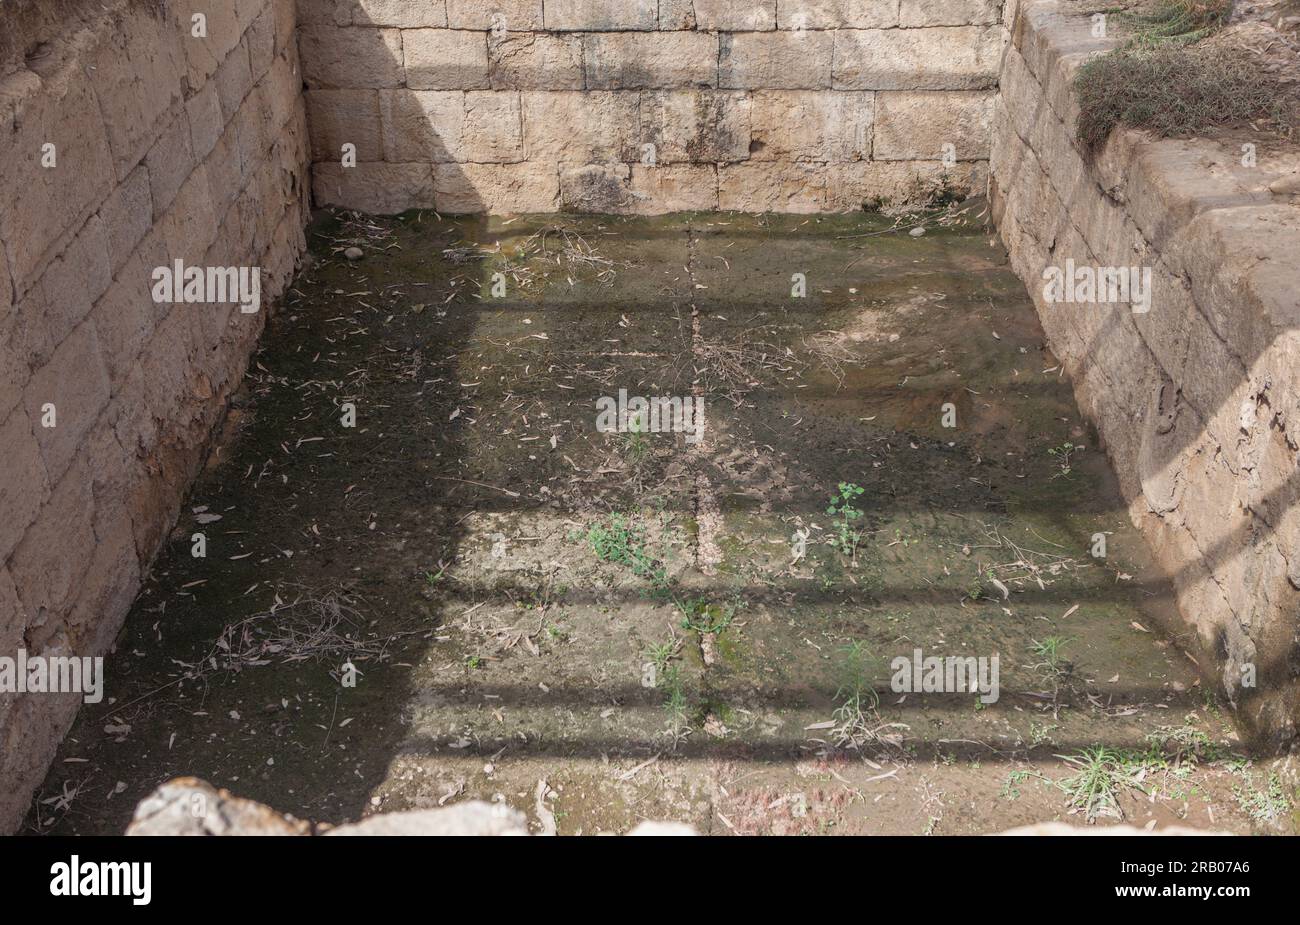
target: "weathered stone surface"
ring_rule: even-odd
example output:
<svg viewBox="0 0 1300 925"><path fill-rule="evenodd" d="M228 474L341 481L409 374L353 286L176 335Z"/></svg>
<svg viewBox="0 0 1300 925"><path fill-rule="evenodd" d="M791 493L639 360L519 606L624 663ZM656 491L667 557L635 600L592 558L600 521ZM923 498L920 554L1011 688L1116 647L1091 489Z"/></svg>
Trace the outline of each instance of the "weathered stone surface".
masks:
<svg viewBox="0 0 1300 925"><path fill-rule="evenodd" d="M642 94L640 109L640 144L653 144L654 164L727 162L745 160L749 155L751 136L751 102L743 92L701 91L664 91Z"/></svg>
<svg viewBox="0 0 1300 925"><path fill-rule="evenodd" d="M693 0L658 0L658 28L665 31L694 29L696 25Z"/></svg>
<svg viewBox="0 0 1300 925"><path fill-rule="evenodd" d="M841 162L867 159L871 156L875 105L874 93L866 92L834 92L765 90L754 92L752 99L752 142L749 155L752 160Z"/></svg>
<svg viewBox="0 0 1300 925"><path fill-rule="evenodd" d="M653 30L657 28L658 16L657 0L547 0L544 4L545 28L549 30L579 31Z"/></svg>
<svg viewBox="0 0 1300 925"><path fill-rule="evenodd" d="M630 162L641 158L641 140L638 130L640 95L635 92L613 91L534 92L521 93L525 155L528 161L546 164L584 164L608 162Z"/></svg>
<svg viewBox="0 0 1300 925"><path fill-rule="evenodd" d="M78 68L71 68L40 82L17 81L15 105L17 131L0 139L0 190L0 238L4 239L17 296L21 296L37 281L57 241L70 230L78 228L116 182L113 157L91 81ZM56 160L54 167L42 166L46 144L52 145Z"/></svg>
<svg viewBox="0 0 1300 925"><path fill-rule="evenodd" d="M543 162L531 162L519 164L436 164L434 173L435 205L439 212L451 214L550 212L557 210L559 203L559 175L556 166Z"/></svg>
<svg viewBox="0 0 1300 925"><path fill-rule="evenodd" d="M762 31L776 29L777 0L693 0L695 28L714 31Z"/></svg>
<svg viewBox="0 0 1300 925"><path fill-rule="evenodd" d="M637 202L631 190L631 168L625 164L600 164L562 170L560 177L561 206L564 211L622 213L630 211Z"/></svg>
<svg viewBox="0 0 1300 925"><path fill-rule="evenodd" d="M379 104L379 90L308 90L305 94L311 139L312 160L342 162L344 144L354 144L357 162L373 162L383 160L382 129Z"/></svg>
<svg viewBox="0 0 1300 925"><path fill-rule="evenodd" d="M979 25L999 23L1003 4L998 0L901 0L899 11L899 22L904 27Z"/></svg>
<svg viewBox="0 0 1300 925"><path fill-rule="evenodd" d="M527 820L522 813L508 806L477 801L469 801L442 808L373 815L357 822L330 829L322 833L327 836L528 836Z"/></svg>
<svg viewBox="0 0 1300 925"><path fill-rule="evenodd" d="M312 167L314 196L319 205L337 205L379 214L395 214L414 208L434 208L433 166L427 163L401 163L359 164L353 168L343 168L336 164L318 163Z"/></svg>
<svg viewBox="0 0 1300 925"><path fill-rule="evenodd" d="M811 213L822 211L826 201L826 178L824 169L810 165L790 163L749 163L719 166L719 209L759 213L766 212Z"/></svg>
<svg viewBox="0 0 1300 925"><path fill-rule="evenodd" d="M543 29L543 0L448 0L448 25L454 29L493 30L497 32L524 32Z"/></svg>
<svg viewBox="0 0 1300 925"><path fill-rule="evenodd" d="M174 120L161 134L146 159L155 219L166 212L183 184L188 178L198 162L192 150L191 134L188 117L184 110L180 110Z"/></svg>
<svg viewBox="0 0 1300 925"><path fill-rule="evenodd" d="M500 37L489 35L490 82L493 89L547 90L584 89L582 41L579 36L524 32L507 33Z"/></svg>
<svg viewBox="0 0 1300 925"><path fill-rule="evenodd" d="M484 89L489 86L487 37L479 32L452 30L414 29L402 31L405 84L412 89L442 90L461 89Z"/></svg>
<svg viewBox="0 0 1300 925"><path fill-rule="evenodd" d="M959 163L950 169L935 161L865 161L861 162L830 165L826 171L826 211L847 212L878 209L883 206L924 205L937 198L948 199L980 194L987 184L987 172L983 163Z"/></svg>
<svg viewBox="0 0 1300 925"><path fill-rule="evenodd" d="M838 89L897 90L937 89L987 89L996 86L1001 55L1001 36L999 27L966 26L919 29L866 30L841 30L834 33L834 86Z"/></svg>
<svg viewBox="0 0 1300 925"><path fill-rule="evenodd" d="M94 78L93 85L111 147L117 177L122 180L152 146L159 133L171 120L182 99L182 83L180 76L187 69L180 31L168 21L151 17L134 17L130 28L106 32L86 63ZM191 85L197 90L202 82Z"/></svg>
<svg viewBox="0 0 1300 925"><path fill-rule="evenodd" d="M172 780L162 785L138 804L132 821L125 834L129 836L297 836L311 834L309 824L279 813L257 802L237 797L224 790L219 790L197 778L186 777Z"/></svg>
<svg viewBox="0 0 1300 925"><path fill-rule="evenodd" d="M834 33L811 31L725 34L720 39L718 86L727 89L826 89L831 88Z"/></svg>
<svg viewBox="0 0 1300 925"><path fill-rule="evenodd" d="M384 140L384 150L386 159L399 164L452 162L463 159L460 144L465 122L465 99L462 91L397 91L380 91L379 100Z"/></svg>
<svg viewBox="0 0 1300 925"><path fill-rule="evenodd" d="M188 66L187 78L190 89L199 89L215 73L218 67L239 44L243 33L236 4L213 4L204 0L174 0L169 5L169 12L172 18L170 28L179 39L180 47ZM195 16L202 17L202 28L196 23Z"/></svg>
<svg viewBox="0 0 1300 925"><path fill-rule="evenodd" d="M1062 16L1057 3L1023 3L1004 69L1001 101L994 115L991 200L1015 270L1028 281L1051 345L1073 378L1079 404L1096 423L1111 457L1131 514L1172 579L1197 660L1233 700L1245 725L1267 745L1280 746L1295 737L1300 686L1284 667L1293 656L1298 575L1292 564L1300 533L1294 477L1297 454L1286 423L1292 407L1273 398L1297 378L1297 280L1293 255L1300 247L1300 207L1275 201L1268 187L1276 173L1242 168L1237 149L1210 141L1152 140L1136 133L1118 132L1094 163L1084 163L1074 143L1071 76L1082 61L1115 42L1091 36L1087 18ZM1044 266L1068 259L1080 265L1149 268L1154 294L1149 314L1135 314L1123 304L1085 312L1045 301L1036 282ZM1241 668L1248 663L1270 677L1251 690L1240 687Z"/></svg>
<svg viewBox="0 0 1300 925"><path fill-rule="evenodd" d="M233 50L218 67L211 80L216 89L224 119L229 120L238 109L254 86L253 73L246 47L240 46Z"/></svg>
<svg viewBox="0 0 1300 925"><path fill-rule="evenodd" d="M940 160L949 154L957 160L983 160L988 158L994 97L992 93L980 91L882 91L876 95L876 119L873 155L877 160Z"/></svg>
<svg viewBox="0 0 1300 925"><path fill-rule="evenodd" d="M92 216L59 256L52 261L37 286L33 288L17 307L15 333L18 343L25 351L25 360L33 368L47 363L56 349L89 312L91 306L108 287L112 276L108 255L105 225L98 216Z"/></svg>
<svg viewBox="0 0 1300 925"><path fill-rule="evenodd" d="M57 481L69 465L82 437L93 423L109 397L108 381L93 325L84 323L60 345L46 365L35 371L24 393L24 403L41 447L42 457L52 480ZM55 427L42 427L43 407L52 403L55 408Z"/></svg>
<svg viewBox="0 0 1300 925"><path fill-rule="evenodd" d="M224 131L225 121L220 100L215 83L211 82L185 102L185 108L191 136L191 148L197 161L202 161L215 147Z"/></svg>
<svg viewBox="0 0 1300 925"><path fill-rule="evenodd" d="M401 31L388 28L337 28L326 26L309 26L300 30L299 37L304 79L309 88L389 88L403 86L402 66L403 57Z"/></svg>
<svg viewBox="0 0 1300 925"><path fill-rule="evenodd" d="M221 5L185 0L158 6L112 1L84 5L64 34L2 37L40 51L30 59L35 70L21 69L0 80L0 303L0 435L4 448L0 489L0 639L22 638L31 650L96 655L109 646L186 488L194 473L230 377L241 370L252 338L226 336L207 308L153 303L149 290L151 269L179 257L189 266L219 259L222 265L267 264L263 299L274 299L303 247L304 177L308 155L293 2L257 0ZM6 698L0 721L0 831L14 827L80 701L78 697ZM207 36L191 34L191 14L205 13ZM55 427L42 427L46 404L54 405ZM58 163L40 163L48 142Z"/></svg>
<svg viewBox="0 0 1300 925"><path fill-rule="evenodd" d="M39 641L52 638L59 632L67 609L74 600L80 579L86 572L95 544L92 528L92 499L89 467L80 458L56 483L38 518L28 529L12 554L9 565L20 598L28 615L28 638L36 650L43 648Z"/></svg>
<svg viewBox="0 0 1300 925"><path fill-rule="evenodd" d="M651 167L635 163L631 169L630 187L633 195L632 211L638 214L662 214L684 211L715 211L719 204L717 171L713 165L679 164Z"/></svg>
<svg viewBox="0 0 1300 925"><path fill-rule="evenodd" d="M898 4L892 0L782 0L778 8L780 28L784 30L816 30L846 28L890 28L899 25Z"/></svg>
<svg viewBox="0 0 1300 925"><path fill-rule="evenodd" d="M0 561L5 561L21 539L49 495L50 487L43 460L26 409L20 405L12 410L0 427L5 452L0 459L0 543Z"/></svg>
<svg viewBox="0 0 1300 925"><path fill-rule="evenodd" d="M700 32L619 32L615 33L592 33L583 36L584 68L587 89L666 89L717 86L718 36Z"/></svg>
<svg viewBox="0 0 1300 925"><path fill-rule="evenodd" d="M351 20L353 24L405 28L445 28L448 23L448 14L445 0L350 0L353 10Z"/></svg>

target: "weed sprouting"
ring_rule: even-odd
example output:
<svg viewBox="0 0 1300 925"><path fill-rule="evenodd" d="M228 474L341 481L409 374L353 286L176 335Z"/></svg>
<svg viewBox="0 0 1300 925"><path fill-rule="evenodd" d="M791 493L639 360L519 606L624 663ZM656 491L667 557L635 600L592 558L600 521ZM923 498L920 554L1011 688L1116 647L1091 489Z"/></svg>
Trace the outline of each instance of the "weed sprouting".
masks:
<svg viewBox="0 0 1300 925"><path fill-rule="evenodd" d="M863 533L854 528L854 523L863 518L864 514L854 503L866 490L853 483L840 482L838 486L838 493L833 495L825 513L837 519L833 522L837 532L832 543L842 555L852 558Z"/></svg>

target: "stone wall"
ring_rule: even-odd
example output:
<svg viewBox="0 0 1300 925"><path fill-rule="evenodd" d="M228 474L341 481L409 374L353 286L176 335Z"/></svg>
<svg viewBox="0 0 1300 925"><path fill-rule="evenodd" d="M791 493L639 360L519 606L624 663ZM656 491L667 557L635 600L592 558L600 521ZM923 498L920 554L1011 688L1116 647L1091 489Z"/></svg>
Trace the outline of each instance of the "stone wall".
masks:
<svg viewBox="0 0 1300 925"><path fill-rule="evenodd" d="M675 210L850 211L884 201L906 201L948 186L957 194L985 189L992 103L1001 51L999 0L298 0L316 201L380 213L430 207L447 213L553 211L656 213ZM345 144L354 146L356 166L343 166Z"/></svg>
<svg viewBox="0 0 1300 925"><path fill-rule="evenodd" d="M1297 456L1300 398L1300 160L1294 148L1260 146L1253 162L1241 143L1261 140L1256 134L1220 141L1151 140L1131 130L1117 133L1093 163L1085 159L1073 139L1077 111L1070 80L1085 58L1114 44L1092 36L1088 19L1065 16L1062 3L1025 0L1007 17L1011 27L995 114L990 187L993 211L1015 268L1028 285L1052 346L1073 379L1080 407L1097 423L1130 505L1130 513L1173 578L1184 625L1173 628L1204 670L1236 702L1248 728L1276 747L1294 739L1300 708L1300 473ZM1045 299L1043 271L1070 261L1081 267L1150 267L1153 293L1149 312L1135 312L1130 305L1066 304Z"/></svg>
<svg viewBox="0 0 1300 925"><path fill-rule="evenodd" d="M0 654L100 656L110 648L144 574L169 531L227 399L242 377L269 300L286 285L305 243L307 144L293 0L243 0L210 4L194 0L10 0L0 12ZM78 695L0 694L0 833L14 829L82 699ZM190 266L261 267L262 310L249 314L230 304L159 304L152 299L152 270L178 259ZM206 15L206 36L194 36L195 13Z"/></svg>

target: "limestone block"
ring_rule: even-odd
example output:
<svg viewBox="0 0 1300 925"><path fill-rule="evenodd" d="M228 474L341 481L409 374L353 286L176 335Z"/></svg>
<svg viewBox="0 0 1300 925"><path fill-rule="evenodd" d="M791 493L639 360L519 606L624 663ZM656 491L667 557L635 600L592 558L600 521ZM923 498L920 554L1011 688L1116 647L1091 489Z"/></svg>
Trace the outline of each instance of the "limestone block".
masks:
<svg viewBox="0 0 1300 925"><path fill-rule="evenodd" d="M311 129L311 160L342 162L344 144L355 144L357 161L383 161L383 131L379 116L379 90L308 90L306 94L307 106L307 123Z"/></svg>
<svg viewBox="0 0 1300 925"><path fill-rule="evenodd" d="M892 28L899 24L898 3L893 0L782 0L778 8L780 28L784 30L816 30L846 28Z"/></svg>
<svg viewBox="0 0 1300 925"><path fill-rule="evenodd" d="M490 81L492 89L551 90L582 89L584 85L581 38L577 36L522 32L488 37Z"/></svg>
<svg viewBox="0 0 1300 925"><path fill-rule="evenodd" d="M633 91L570 91L552 92L533 91L521 93L525 153L527 160L556 164L582 164L636 161L641 155L638 128L640 95Z"/></svg>
<svg viewBox="0 0 1300 925"><path fill-rule="evenodd" d="M926 89L988 89L996 86L1001 55L1001 30L994 25L916 29L866 30L841 30L834 33L834 85L836 89L913 90Z"/></svg>
<svg viewBox="0 0 1300 925"><path fill-rule="evenodd" d="M749 155L751 135L751 102L745 93L704 90L700 91L661 91L642 94L640 112L641 144L654 144L654 164L691 163L710 163L745 160Z"/></svg>
<svg viewBox="0 0 1300 925"><path fill-rule="evenodd" d="M428 163L403 164L399 163L359 164L354 168L343 168L336 164L322 163L312 167L314 197L319 205L331 205L378 214L396 214L413 208L434 208L434 196L433 167Z"/></svg>
<svg viewBox="0 0 1300 925"><path fill-rule="evenodd" d="M445 0L349 0L352 7L352 24L360 26L369 25L374 26L408 28L446 28L448 18Z"/></svg>
<svg viewBox="0 0 1300 925"><path fill-rule="evenodd" d="M993 93L982 91L883 91L876 95L876 118L873 156L879 160L939 160L949 153L958 160L988 159L991 134Z"/></svg>
<svg viewBox="0 0 1300 925"><path fill-rule="evenodd" d="M26 408L20 405L12 410L0 425L0 437L6 450L0 457L0 561L4 561L18 544L29 525L33 522L50 492L49 482L38 444Z"/></svg>
<svg viewBox="0 0 1300 925"><path fill-rule="evenodd" d="M434 176L436 208L446 214L554 212L559 206L559 169L552 163L529 162L517 164L436 164Z"/></svg>
<svg viewBox="0 0 1300 925"><path fill-rule="evenodd" d="M492 30L510 32L527 32L543 29L543 0L448 0L448 25L454 29Z"/></svg>
<svg viewBox="0 0 1300 925"><path fill-rule="evenodd" d="M776 0L693 0L695 28L712 31L769 31L776 28L777 5Z"/></svg>
<svg viewBox="0 0 1300 925"><path fill-rule="evenodd" d="M615 32L583 35L584 69L587 89L664 89L717 86L718 35L696 32Z"/></svg>
<svg viewBox="0 0 1300 925"><path fill-rule="evenodd" d="M338 28L327 26L305 26L298 32L304 79L309 88L393 88L403 86L401 31L389 28Z"/></svg>
<svg viewBox="0 0 1300 925"><path fill-rule="evenodd" d="M406 85L412 89L440 90L461 89L484 89L489 86L487 37L482 32L457 30L412 29L402 32Z"/></svg>
<svg viewBox="0 0 1300 925"><path fill-rule="evenodd" d="M825 168L805 164L748 162L740 164L721 165L718 169L719 185L719 208L727 211L801 213L814 213L823 210L826 204L826 183Z"/></svg>
<svg viewBox="0 0 1300 925"><path fill-rule="evenodd" d="M906 28L933 26L968 25L982 25L999 23L1002 11L1002 0L901 0L899 15L899 24Z"/></svg>
<svg viewBox="0 0 1300 925"><path fill-rule="evenodd" d="M748 33L726 34L721 37L718 84L722 89L827 89L831 87L834 34L820 31L782 31L767 33Z"/></svg>
<svg viewBox="0 0 1300 925"><path fill-rule="evenodd" d="M871 157L875 102L875 94L868 92L835 92L787 90L763 90L752 93L753 135L750 156L752 160L845 162L867 159Z"/></svg>
<svg viewBox="0 0 1300 925"><path fill-rule="evenodd" d="M545 29L557 31L602 31L653 30L657 28L658 18L658 0L544 0Z"/></svg>

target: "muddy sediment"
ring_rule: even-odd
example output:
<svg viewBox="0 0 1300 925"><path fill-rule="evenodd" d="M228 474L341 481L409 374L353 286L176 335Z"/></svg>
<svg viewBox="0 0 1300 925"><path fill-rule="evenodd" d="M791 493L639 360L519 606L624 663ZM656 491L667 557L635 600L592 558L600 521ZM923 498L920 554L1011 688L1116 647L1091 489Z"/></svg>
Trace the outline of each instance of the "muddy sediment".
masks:
<svg viewBox="0 0 1300 925"><path fill-rule="evenodd" d="M29 832L120 833L136 802L164 780L187 773L304 818L341 823L383 810L435 806L470 798L508 802L560 833L625 831L644 819L680 819L708 832L983 833L1049 819L1081 820L1068 781L1097 748L1150 759L1139 785L1121 787L1110 820L1250 830L1252 792L1268 787L1193 664L1164 632L1171 595L1127 520L1114 478L1005 256L973 210L928 217L918 238L883 216L443 219L428 211L385 220L327 213L308 231L313 256L272 320L230 418L221 449L200 480L107 665L108 698L83 709L26 821ZM986 705L974 694L899 693L891 660L914 653L999 659L1000 696ZM704 434L597 432L596 402L625 389L629 395L692 397L705 402ZM847 485L854 517L827 513Z"/></svg>

